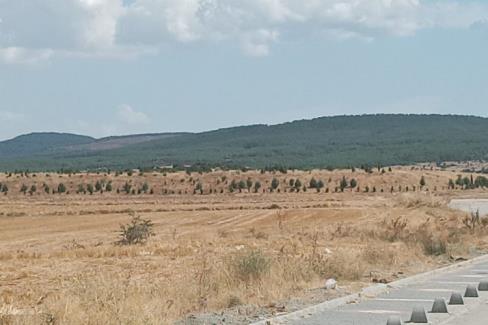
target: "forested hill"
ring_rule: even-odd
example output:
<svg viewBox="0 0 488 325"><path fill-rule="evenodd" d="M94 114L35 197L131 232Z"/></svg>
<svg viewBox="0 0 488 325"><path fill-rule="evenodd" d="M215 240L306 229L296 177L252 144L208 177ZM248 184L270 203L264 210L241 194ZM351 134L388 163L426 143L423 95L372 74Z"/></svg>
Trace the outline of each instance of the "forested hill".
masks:
<svg viewBox="0 0 488 325"><path fill-rule="evenodd" d="M301 168L358 166L364 164L405 164L429 161L469 160L488 159L488 119L479 117L442 115L364 115L360 116L348 116L326 117L297 121L276 125L259 125L236 127L194 134L184 133L161 137L102 150L87 150L85 146L72 147L61 146L44 153L34 150L31 155L23 154L21 158L10 156L0 156L0 169L28 169L32 170L69 168L74 169L92 169L101 168L122 169L136 167L149 167L174 164L178 166L182 164L236 167L253 167L280 166Z"/></svg>

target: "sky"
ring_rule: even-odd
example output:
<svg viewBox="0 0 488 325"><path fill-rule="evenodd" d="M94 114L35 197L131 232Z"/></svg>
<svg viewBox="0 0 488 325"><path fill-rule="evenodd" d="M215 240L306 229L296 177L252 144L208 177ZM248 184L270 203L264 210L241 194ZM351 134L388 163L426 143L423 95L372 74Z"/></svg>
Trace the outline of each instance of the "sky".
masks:
<svg viewBox="0 0 488 325"><path fill-rule="evenodd" d="M477 0L166 0L0 0L0 140L31 132L50 131L84 134L96 137L148 132L201 131L225 127L260 123L269 124L322 116L375 113L431 113L488 116L488 1Z"/></svg>

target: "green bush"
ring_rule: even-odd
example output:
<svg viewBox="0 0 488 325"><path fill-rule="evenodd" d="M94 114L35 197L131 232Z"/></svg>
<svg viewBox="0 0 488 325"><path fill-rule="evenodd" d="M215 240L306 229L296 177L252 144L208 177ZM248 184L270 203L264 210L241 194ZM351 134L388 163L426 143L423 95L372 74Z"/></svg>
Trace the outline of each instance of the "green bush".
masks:
<svg viewBox="0 0 488 325"><path fill-rule="evenodd" d="M129 245L144 244L150 237L155 235L153 231L153 224L151 220L140 219L142 218L138 216L137 217L133 217L130 223L126 225L121 225L120 234L120 239L116 243L120 245Z"/></svg>
<svg viewBox="0 0 488 325"><path fill-rule="evenodd" d="M233 265L237 276L239 280L246 282L254 281L259 280L265 275L269 272L271 265L271 260L260 251L259 250L255 250L245 254L237 257L234 261Z"/></svg>

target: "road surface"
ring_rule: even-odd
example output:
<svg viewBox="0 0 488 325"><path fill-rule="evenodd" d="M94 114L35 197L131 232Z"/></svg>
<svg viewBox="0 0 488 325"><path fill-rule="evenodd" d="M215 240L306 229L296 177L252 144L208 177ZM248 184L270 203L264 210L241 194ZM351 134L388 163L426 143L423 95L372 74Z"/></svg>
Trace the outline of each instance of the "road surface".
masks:
<svg viewBox="0 0 488 325"><path fill-rule="evenodd" d="M464 294L466 287L471 284L476 285L482 280L488 279L488 255L473 260L396 282L386 286L379 285L368 289L359 297L351 296L342 300L328 302L294 313L270 320L270 324L333 325L377 325L386 324L389 316L400 316L404 322L410 320L411 313L414 307L423 307L427 312L431 310L435 298L444 298L447 303L453 291ZM465 306L448 306L449 314L438 314L426 313L430 324L449 325L459 324L468 325L488 325L488 292L479 292L480 298L465 298ZM265 321L256 324L267 324Z"/></svg>
<svg viewBox="0 0 488 325"><path fill-rule="evenodd" d="M479 211L481 216L488 215L488 199L454 199L449 203L449 207L456 209L462 210L466 212L474 212Z"/></svg>

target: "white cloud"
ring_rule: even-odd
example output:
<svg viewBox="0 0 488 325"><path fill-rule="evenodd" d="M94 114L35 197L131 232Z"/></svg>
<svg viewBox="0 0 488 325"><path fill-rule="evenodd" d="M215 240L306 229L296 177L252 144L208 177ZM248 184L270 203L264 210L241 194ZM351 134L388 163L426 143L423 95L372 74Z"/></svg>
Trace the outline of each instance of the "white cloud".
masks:
<svg viewBox="0 0 488 325"><path fill-rule="evenodd" d="M11 122L18 121L24 118L24 115L19 113L9 112L11 111L0 110L0 121L3 122Z"/></svg>
<svg viewBox="0 0 488 325"><path fill-rule="evenodd" d="M387 35L399 37L413 35L419 30L427 28L467 28L488 18L488 4L482 1L440 0L132 0L128 6L123 0L26 0L0 1L0 60L6 63L30 63L50 59L57 56L74 56L124 58L157 51L161 46L177 42L181 43L196 42L216 42L223 41L239 43L246 54L254 56L264 56L270 53L272 44L287 37L290 30L299 31L299 37L318 32L336 39L359 39L370 40Z"/></svg>
<svg viewBox="0 0 488 325"><path fill-rule="evenodd" d="M121 121L129 125L139 125L148 124L150 120L149 119L149 118L145 113L134 110L131 106L127 105L121 105L118 110L117 115L120 120Z"/></svg>
<svg viewBox="0 0 488 325"><path fill-rule="evenodd" d="M53 54L53 50L49 49L30 49L14 47L8 47L6 48L0 48L0 62L11 64L17 63L24 64L34 64L40 61L44 61L49 59Z"/></svg>
<svg viewBox="0 0 488 325"><path fill-rule="evenodd" d="M242 47L245 53L251 56L259 57L260 56L267 56L270 51L270 43L277 41L279 35L277 31L273 31L262 29L257 31L249 33L244 35L242 39Z"/></svg>
<svg viewBox="0 0 488 325"><path fill-rule="evenodd" d="M129 105L124 104L120 106L113 111L114 117L110 119L104 119L98 123L90 122L82 119L74 120L70 118L64 121L63 126L64 124L69 132L80 134L88 134L97 137L103 137L117 135L140 133L148 132L148 127L151 127L150 119L148 115L142 112L136 110ZM0 121L1 119L1 113L0 115Z"/></svg>

